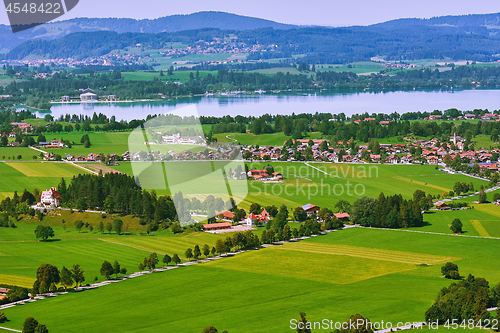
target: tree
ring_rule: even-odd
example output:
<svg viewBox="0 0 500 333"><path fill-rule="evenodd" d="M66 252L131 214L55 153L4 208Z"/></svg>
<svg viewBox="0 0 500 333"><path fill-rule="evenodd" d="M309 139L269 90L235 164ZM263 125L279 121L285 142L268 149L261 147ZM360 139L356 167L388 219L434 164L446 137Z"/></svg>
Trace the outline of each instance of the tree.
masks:
<svg viewBox="0 0 500 333"><path fill-rule="evenodd" d="M101 220L98 227L98 231L102 234L104 231L104 225L102 221Z"/></svg>
<svg viewBox="0 0 500 333"><path fill-rule="evenodd" d="M113 222L113 229L116 233L116 234L120 235L122 231L123 221L120 219L114 219Z"/></svg>
<svg viewBox="0 0 500 333"><path fill-rule="evenodd" d="M193 252L191 248L188 248L185 252L185 256L188 260L192 260L190 259L193 258Z"/></svg>
<svg viewBox="0 0 500 333"><path fill-rule="evenodd" d="M205 244L203 247L203 256L204 254L207 259L208 257L208 256L210 253L210 248L208 244Z"/></svg>
<svg viewBox="0 0 500 333"><path fill-rule="evenodd" d="M200 247L197 245L195 245L193 253L193 256L195 260L199 260L198 259L201 255Z"/></svg>
<svg viewBox="0 0 500 333"><path fill-rule="evenodd" d="M46 325L42 324L38 324L36 328L35 329L35 333L49 333L48 329L47 329Z"/></svg>
<svg viewBox="0 0 500 333"><path fill-rule="evenodd" d="M65 267L63 266L60 273L60 282L66 290L67 288L73 284L73 275L71 271Z"/></svg>
<svg viewBox="0 0 500 333"><path fill-rule="evenodd" d="M366 196L356 200L353 204L350 210L350 216L352 221L356 224L360 224L363 226L373 226L375 219L375 211L378 201L375 199Z"/></svg>
<svg viewBox="0 0 500 333"><path fill-rule="evenodd" d="M210 252L213 258L214 255L215 257L216 252L217 254L215 247L212 247L211 252Z"/></svg>
<svg viewBox="0 0 500 333"><path fill-rule="evenodd" d="M218 333L218 330L213 326L208 326L204 328L201 333Z"/></svg>
<svg viewBox="0 0 500 333"><path fill-rule="evenodd" d="M46 293L49 288L54 284L59 283L60 279L60 273L58 269L54 266L50 264L43 264L37 269L37 273L36 275L37 279L40 283L40 293Z"/></svg>
<svg viewBox="0 0 500 333"><path fill-rule="evenodd" d="M113 264L113 271L115 275L115 278L117 278L117 276L120 272L120 264L115 260Z"/></svg>
<svg viewBox="0 0 500 333"><path fill-rule="evenodd" d="M283 229L283 240L288 241L290 240L291 236L291 230L289 225L285 225Z"/></svg>
<svg viewBox="0 0 500 333"><path fill-rule="evenodd" d="M179 256L175 253L172 258L173 262L177 265L181 262L181 260Z"/></svg>
<svg viewBox="0 0 500 333"><path fill-rule="evenodd" d="M297 324L297 332L300 333L311 333L311 325L306 319L306 313L302 312L298 315L300 315L300 319Z"/></svg>
<svg viewBox="0 0 500 333"><path fill-rule="evenodd" d="M108 261L104 261L102 265L100 270L100 274L106 278L106 280L109 280L109 278L114 272L113 266Z"/></svg>
<svg viewBox="0 0 500 333"><path fill-rule="evenodd" d="M74 281L77 286L81 286L81 283L85 281L84 272L80 267L80 265L76 264L77 265L73 265L73 267L71 271L72 272Z"/></svg>
<svg viewBox="0 0 500 333"><path fill-rule="evenodd" d="M262 209L260 205L256 203L252 203L249 210L249 213L252 213L257 215L261 213L262 211Z"/></svg>
<svg viewBox="0 0 500 333"><path fill-rule="evenodd" d="M225 253L225 245L223 240L221 239L217 239L216 242L215 247L216 251L220 256L223 253Z"/></svg>
<svg viewBox="0 0 500 333"><path fill-rule="evenodd" d="M454 233L459 234L463 232L462 230L462 226L463 226L461 221L459 220L461 219L454 219L450 227L450 228L453 232Z"/></svg>
<svg viewBox="0 0 500 333"><path fill-rule="evenodd" d="M151 270L155 269L159 261L158 256L156 252L154 252L149 255L149 256L144 258L144 266Z"/></svg>
<svg viewBox="0 0 500 333"><path fill-rule="evenodd" d="M81 228L82 229L84 225L83 221L77 220L79 221L75 221L75 228L79 231L77 232L81 232Z"/></svg>
<svg viewBox="0 0 500 333"><path fill-rule="evenodd" d="M164 254L166 255L163 258L163 262L167 267L168 265L172 260L172 259L168 254Z"/></svg>
<svg viewBox="0 0 500 333"><path fill-rule="evenodd" d="M452 276L451 272L455 271L456 272L458 273L459 271L458 266L455 264L451 262L447 262L446 264L441 267L441 272L445 277L449 279L453 277Z"/></svg>
<svg viewBox="0 0 500 333"><path fill-rule="evenodd" d="M111 233L112 229L113 231L113 226L111 222L108 222L106 225L106 231L107 229L108 233Z"/></svg>
<svg viewBox="0 0 500 333"><path fill-rule="evenodd" d="M25 333L35 333L35 330L39 323L38 322L34 317L29 317L27 318L26 318L23 324L23 328L22 332Z"/></svg>
<svg viewBox="0 0 500 333"><path fill-rule="evenodd" d="M302 207L298 207L296 208L295 208L293 213L294 217L295 220L301 222L305 221L307 217L307 213L305 211Z"/></svg>
<svg viewBox="0 0 500 333"><path fill-rule="evenodd" d="M8 320L4 312L0 312L0 323L3 323Z"/></svg>
<svg viewBox="0 0 500 333"><path fill-rule="evenodd" d="M499 200L500 200L500 194L496 192L496 193L493 194L493 201L496 202Z"/></svg>
<svg viewBox="0 0 500 333"><path fill-rule="evenodd" d="M479 203L485 203L487 202L487 198L486 194L482 188L479 193L478 200Z"/></svg>
<svg viewBox="0 0 500 333"><path fill-rule="evenodd" d="M49 237L52 238L54 237L54 233L53 229L49 226L46 226L38 225L36 229L35 230L35 235L37 239L40 238L44 241L44 242L48 240Z"/></svg>

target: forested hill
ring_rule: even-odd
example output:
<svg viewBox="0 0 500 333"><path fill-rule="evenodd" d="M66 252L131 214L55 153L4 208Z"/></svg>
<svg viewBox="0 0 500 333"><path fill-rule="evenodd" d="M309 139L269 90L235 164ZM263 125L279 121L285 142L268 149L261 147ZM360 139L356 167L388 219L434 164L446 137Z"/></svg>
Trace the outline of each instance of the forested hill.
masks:
<svg viewBox="0 0 500 333"><path fill-rule="evenodd" d="M422 25L427 26L439 26L462 27L483 27L484 29L491 28L497 29L500 28L500 13L494 13L490 14L475 14L456 16L447 16L435 17L428 19L408 18L393 20L373 25L374 26L390 28L414 26Z"/></svg>
<svg viewBox="0 0 500 333"><path fill-rule="evenodd" d="M254 60L273 58L290 58L295 55L305 55L304 61L311 63L346 63L368 60L372 57L383 55L389 60L406 60L432 58L441 59L448 57L455 60L464 59L479 61L494 61L499 59L500 49L500 13L458 16L446 16L429 19L401 19L370 26L360 26L340 28L316 27L297 27L260 19L219 12L200 12L195 14L170 16L153 20L111 19L76 19L46 24L31 30L14 35L3 31L8 28L0 25L0 49L12 49L9 53L0 57L8 59L21 59L28 56L41 56L49 58L81 58L104 55L115 49L119 49L140 43L146 48L163 48L166 42L182 42L193 47L199 40L210 41L215 37L223 38L231 34L238 36L238 41L251 45L279 45L273 52L251 53L247 59ZM29 34L36 35L37 31L49 38L38 38L29 40L20 45L20 38L29 38Z"/></svg>
<svg viewBox="0 0 500 333"><path fill-rule="evenodd" d="M34 38L54 39L63 37L69 34L79 32L106 31L111 31L121 33L152 33L171 32L211 28L227 30L250 30L262 28L285 29L295 28L297 26L285 24L263 19L222 12L205 11L184 15L177 15L167 16L156 19L144 19L140 20L121 18L79 18L48 23L29 30L14 34L11 31L10 27L4 25L0 25L0 50L5 49L10 50L27 40ZM162 14L155 11L155 15Z"/></svg>

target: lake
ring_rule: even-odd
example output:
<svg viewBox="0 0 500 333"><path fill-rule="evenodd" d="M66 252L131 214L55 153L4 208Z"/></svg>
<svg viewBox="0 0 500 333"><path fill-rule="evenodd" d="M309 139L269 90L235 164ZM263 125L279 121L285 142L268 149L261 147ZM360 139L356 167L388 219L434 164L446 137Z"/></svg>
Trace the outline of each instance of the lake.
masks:
<svg viewBox="0 0 500 333"><path fill-rule="evenodd" d="M168 113L178 108L190 105L195 105L199 115L208 116L240 115L247 116L257 116L265 114L331 113L344 113L348 115L364 113L391 113L395 111L401 113L412 111L422 111L445 110L451 108L456 108L460 110L486 109L492 111L500 108L500 89L476 90L430 91L355 92L347 92L289 93L254 95L212 96L181 98L155 102L110 103L68 104L56 104L52 106L51 113L55 118L65 114L82 114L91 116L93 112L105 114L109 117L115 115L117 120L145 119L148 114L157 114Z"/></svg>

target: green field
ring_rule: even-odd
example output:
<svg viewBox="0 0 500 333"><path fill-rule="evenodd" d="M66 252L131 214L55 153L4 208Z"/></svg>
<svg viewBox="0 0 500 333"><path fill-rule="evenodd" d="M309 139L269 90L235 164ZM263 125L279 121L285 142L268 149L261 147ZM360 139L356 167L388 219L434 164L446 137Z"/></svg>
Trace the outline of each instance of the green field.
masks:
<svg viewBox="0 0 500 333"><path fill-rule="evenodd" d="M160 76L160 71L156 72L123 72L122 77L127 81L150 81L156 78L162 81L169 81L171 82L176 81L185 82L189 81L190 73L196 74L196 71L178 71L174 72L174 75L170 76L165 72L165 76ZM217 71L199 71L200 78L203 78L210 74L217 77Z"/></svg>
<svg viewBox="0 0 500 333"><path fill-rule="evenodd" d="M346 72L350 72L358 74L378 73L386 67L380 63L365 61L363 62L356 62L349 64L344 65L332 64L321 64L316 66L316 71L325 71Z"/></svg>
<svg viewBox="0 0 500 333"><path fill-rule="evenodd" d="M291 138L290 136L287 136L282 133L264 134L257 135L250 133L222 133L218 134L214 134L214 137L217 138L218 142L235 142L236 139L238 143L243 145L276 146L283 147L284 142ZM305 139L317 139L322 138L321 134L317 132L310 132ZM229 138L226 137L229 136Z"/></svg>
<svg viewBox="0 0 500 333"><path fill-rule="evenodd" d="M12 196L16 190L21 195L24 188L31 192L35 187L42 191L52 187L56 187L61 180L61 176L65 178L68 183L74 175L85 173L83 170L72 165L63 163L55 163L41 162L37 163L19 162L8 162L4 163L0 163L0 173L2 177L0 184L0 201L8 196Z"/></svg>
<svg viewBox="0 0 500 333"><path fill-rule="evenodd" d="M20 329L26 316L33 316L54 332L121 331L150 332L155 331L184 332L198 332L209 325L231 332L280 332L289 330L290 320L298 317L298 312L306 312L308 321L320 321L325 318L335 321L346 321L352 314L359 313L373 321L418 321L423 320L425 311L431 304L439 290L451 282L441 277L440 264L451 259L458 264L461 275L471 274L484 277L495 285L500 279L499 263L500 240L482 239L411 233L398 231L353 228L302 241L250 252L213 262L145 276L89 291L64 295L4 310L10 321L3 326ZM82 250L76 242L59 242ZM49 250L47 257L60 263ZM176 314L163 321L164 313ZM19 267L25 263L8 262ZM313 332L331 332L318 329Z"/></svg>
<svg viewBox="0 0 500 333"><path fill-rule="evenodd" d="M40 160L40 155L39 157L40 152L32 149L28 147L0 147L0 160L3 161L33 161ZM20 154L22 157L21 159L17 159ZM37 159L33 159L33 156L37 156Z"/></svg>

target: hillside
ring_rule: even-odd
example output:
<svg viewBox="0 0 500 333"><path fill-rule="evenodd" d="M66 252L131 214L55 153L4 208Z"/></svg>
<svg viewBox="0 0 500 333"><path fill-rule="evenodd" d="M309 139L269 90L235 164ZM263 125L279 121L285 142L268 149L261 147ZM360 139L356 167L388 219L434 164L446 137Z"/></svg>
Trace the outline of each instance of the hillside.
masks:
<svg viewBox="0 0 500 333"><path fill-rule="evenodd" d="M4 25L0 25L0 50L5 49L10 50L27 40L34 38L54 39L63 37L69 34L80 32L107 31L111 31L119 33L151 33L172 32L210 28L229 30L250 30L262 28L287 29L297 27L268 20L222 12L209 12L199 12L187 15L177 15L167 16L152 20L146 19L140 20L120 18L79 18L48 23L20 33L13 34L8 26Z"/></svg>

